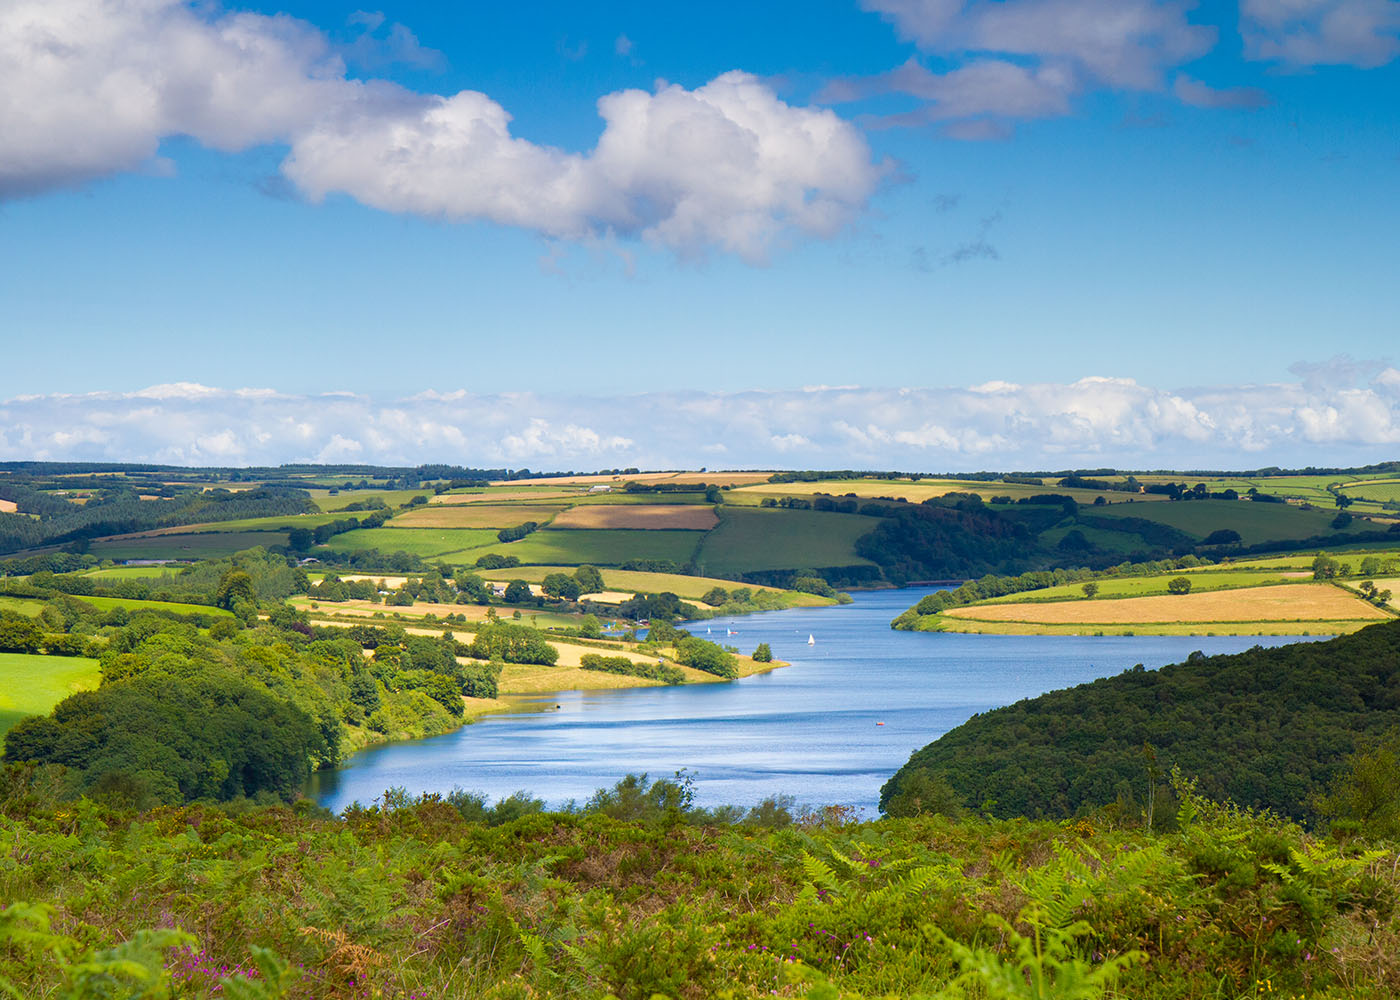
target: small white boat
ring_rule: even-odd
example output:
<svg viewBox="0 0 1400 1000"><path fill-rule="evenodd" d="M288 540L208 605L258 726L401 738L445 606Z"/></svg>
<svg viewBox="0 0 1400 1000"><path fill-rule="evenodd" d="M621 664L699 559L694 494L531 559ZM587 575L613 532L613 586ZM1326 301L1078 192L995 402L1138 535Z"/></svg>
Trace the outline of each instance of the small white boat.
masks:
<svg viewBox="0 0 1400 1000"><path fill-rule="evenodd" d="M815 640L813 635L809 634L807 642L808 645L815 645Z"/></svg>

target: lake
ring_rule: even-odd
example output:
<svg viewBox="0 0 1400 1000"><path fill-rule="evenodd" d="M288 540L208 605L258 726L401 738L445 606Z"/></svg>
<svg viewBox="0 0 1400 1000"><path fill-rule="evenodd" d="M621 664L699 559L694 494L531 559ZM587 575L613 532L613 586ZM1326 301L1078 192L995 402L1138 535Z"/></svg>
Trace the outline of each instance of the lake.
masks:
<svg viewBox="0 0 1400 1000"><path fill-rule="evenodd" d="M803 805L853 805L873 817L881 784L917 749L981 711L1120 672L1140 662L1150 668L1184 660L1195 649L1212 655L1299 641L1299 637L1108 637L1004 636L895 632L888 622L935 587L855 593L855 604L717 619L689 626L694 634L750 652L762 641L791 666L734 682L596 692L563 692L522 700L535 710L488 717L445 736L375 747L356 754L337 771L317 773L307 794L336 811L355 800L368 804L390 787L402 786L412 793L447 792L457 786L496 799L523 789L555 806L586 797L632 771L665 778L685 767L695 776L697 803L751 805L772 794L791 794Z"/></svg>

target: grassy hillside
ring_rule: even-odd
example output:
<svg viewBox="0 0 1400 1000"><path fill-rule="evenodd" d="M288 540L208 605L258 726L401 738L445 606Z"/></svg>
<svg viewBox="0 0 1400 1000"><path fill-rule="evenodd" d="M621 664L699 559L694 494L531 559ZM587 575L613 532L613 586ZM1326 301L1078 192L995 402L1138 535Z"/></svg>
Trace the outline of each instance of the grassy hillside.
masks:
<svg viewBox="0 0 1400 1000"><path fill-rule="evenodd" d="M396 528L384 527L360 529L335 536L326 544L331 551L348 552L375 549L387 554L402 551L421 558L432 558L497 542L497 532L491 529L445 528Z"/></svg>
<svg viewBox="0 0 1400 1000"><path fill-rule="evenodd" d="M463 554L463 560L472 560L491 552L517 557L524 564L575 566L589 564L602 566L617 565L634 560L666 560L680 566L691 560L704 534L698 531L648 530L554 530L544 529L533 533L520 541L490 545Z"/></svg>
<svg viewBox="0 0 1400 1000"><path fill-rule="evenodd" d="M191 534L170 534L141 538L120 538L93 541L88 549L97 558L117 561L133 559L197 560L223 557L255 547L285 546L287 542L286 531L245 531L226 532L211 531Z"/></svg>
<svg viewBox="0 0 1400 1000"><path fill-rule="evenodd" d="M1291 505L1222 500L1195 500L1185 502L1144 504L1140 503L1103 505L1084 512L1095 517L1116 518L1137 517L1168 525L1200 539L1219 529L1230 529L1240 533L1243 545L1251 545L1269 541L1302 539L1332 533L1331 522L1338 512L1318 509L1305 510ZM1342 533L1377 529L1377 525L1358 519Z"/></svg>
<svg viewBox="0 0 1400 1000"><path fill-rule="evenodd" d="M855 539L875 529L878 519L838 513L776 509L738 508L727 505L720 508L720 525L705 537L696 561L702 571L716 576L729 577L755 571L866 565L872 564L854 552Z"/></svg>
<svg viewBox="0 0 1400 1000"><path fill-rule="evenodd" d="M78 657L60 657L0 652L0 737L24 716L47 714L58 702L77 691L95 689L99 681L97 660Z"/></svg>

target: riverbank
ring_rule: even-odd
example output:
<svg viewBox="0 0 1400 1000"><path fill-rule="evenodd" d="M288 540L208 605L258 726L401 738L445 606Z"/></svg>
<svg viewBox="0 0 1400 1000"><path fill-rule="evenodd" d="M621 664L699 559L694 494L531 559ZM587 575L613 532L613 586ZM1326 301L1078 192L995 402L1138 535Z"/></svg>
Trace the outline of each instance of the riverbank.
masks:
<svg viewBox="0 0 1400 1000"><path fill-rule="evenodd" d="M912 631L1010 635L1189 635L1343 635L1397 616L1396 610L1384 601L1335 581L1315 581L1309 574L1213 571L1165 576L1096 581L992 598L918 614L928 606L911 608L893 621L894 628Z"/></svg>

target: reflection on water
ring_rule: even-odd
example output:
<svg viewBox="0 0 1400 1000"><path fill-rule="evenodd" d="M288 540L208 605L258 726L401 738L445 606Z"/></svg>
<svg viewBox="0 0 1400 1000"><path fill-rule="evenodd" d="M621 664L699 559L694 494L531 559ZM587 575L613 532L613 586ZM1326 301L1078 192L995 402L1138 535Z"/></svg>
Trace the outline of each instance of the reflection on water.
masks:
<svg viewBox="0 0 1400 1000"><path fill-rule="evenodd" d="M585 797L632 771L667 777L683 767L695 775L699 803L750 805L773 793L793 794L801 804L852 804L873 814L880 785L916 750L977 712L1122 671L1140 662L1151 668L1183 660L1192 650L1221 653L1299 640L1293 637L1028 637L894 632L888 622L930 590L860 592L852 605L776 612L699 623L691 631L750 653L760 641L793 666L731 683L599 692L559 692L527 699L532 712L487 717L450 735L372 748L355 755L340 770L316 775L308 794L336 811L352 801L370 802L395 785L415 793L463 788L497 798L524 789L554 805Z"/></svg>

